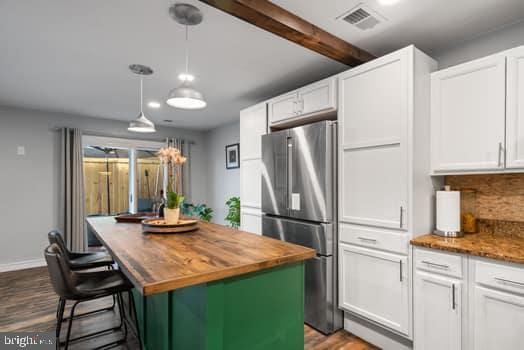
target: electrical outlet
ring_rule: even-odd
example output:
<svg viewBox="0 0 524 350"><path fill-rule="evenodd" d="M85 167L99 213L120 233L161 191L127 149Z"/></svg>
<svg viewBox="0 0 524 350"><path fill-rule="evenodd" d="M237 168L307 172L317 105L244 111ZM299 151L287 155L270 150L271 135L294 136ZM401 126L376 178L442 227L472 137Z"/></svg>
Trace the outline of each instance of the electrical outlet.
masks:
<svg viewBox="0 0 524 350"><path fill-rule="evenodd" d="M26 155L26 151L24 146L18 146L17 149L17 155L21 156L25 156Z"/></svg>

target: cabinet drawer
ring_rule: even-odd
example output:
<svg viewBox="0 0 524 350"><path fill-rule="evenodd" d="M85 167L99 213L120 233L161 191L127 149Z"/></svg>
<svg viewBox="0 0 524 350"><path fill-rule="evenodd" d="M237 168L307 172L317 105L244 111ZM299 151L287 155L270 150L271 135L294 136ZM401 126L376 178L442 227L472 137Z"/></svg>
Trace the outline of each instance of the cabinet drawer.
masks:
<svg viewBox="0 0 524 350"><path fill-rule="evenodd" d="M347 243L383 250L395 252L408 255L409 239L406 233L383 230L369 227L346 224L340 224L340 234L339 232L340 241Z"/></svg>
<svg viewBox="0 0 524 350"><path fill-rule="evenodd" d="M474 260L475 268L475 283L519 294L524 294L524 267L510 266L489 262Z"/></svg>
<svg viewBox="0 0 524 350"><path fill-rule="evenodd" d="M418 269L451 276L462 278L463 274L463 256L458 255L419 248L415 248L414 253L414 258L415 268Z"/></svg>

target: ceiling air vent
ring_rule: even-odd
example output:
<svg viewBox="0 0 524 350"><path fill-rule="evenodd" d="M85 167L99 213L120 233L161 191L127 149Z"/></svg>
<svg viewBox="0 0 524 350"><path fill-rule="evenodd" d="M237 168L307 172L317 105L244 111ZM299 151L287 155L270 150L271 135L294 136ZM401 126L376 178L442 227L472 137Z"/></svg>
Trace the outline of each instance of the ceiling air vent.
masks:
<svg viewBox="0 0 524 350"><path fill-rule="evenodd" d="M366 30L374 28L378 24L387 20L385 17L373 10L368 6L361 2L360 4L336 18L341 19L353 25L362 30Z"/></svg>

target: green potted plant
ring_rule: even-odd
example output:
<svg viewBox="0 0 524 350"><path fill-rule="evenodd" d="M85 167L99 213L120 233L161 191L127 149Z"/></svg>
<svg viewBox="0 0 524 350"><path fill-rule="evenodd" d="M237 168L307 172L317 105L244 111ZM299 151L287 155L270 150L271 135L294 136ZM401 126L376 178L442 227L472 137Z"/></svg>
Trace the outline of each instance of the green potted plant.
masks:
<svg viewBox="0 0 524 350"><path fill-rule="evenodd" d="M180 207L184 200L184 197L181 192L181 184L182 166L187 160L187 158L182 156L180 150L172 146L168 146L159 150L157 154L163 164L167 164L168 174L168 188L166 196L166 205L164 209L164 217L166 224L177 224L180 217Z"/></svg>
<svg viewBox="0 0 524 350"><path fill-rule="evenodd" d="M240 224L240 198L238 197L232 197L225 203L228 207L228 212L226 218L225 216L225 220L229 222L230 226L234 228L239 228Z"/></svg>

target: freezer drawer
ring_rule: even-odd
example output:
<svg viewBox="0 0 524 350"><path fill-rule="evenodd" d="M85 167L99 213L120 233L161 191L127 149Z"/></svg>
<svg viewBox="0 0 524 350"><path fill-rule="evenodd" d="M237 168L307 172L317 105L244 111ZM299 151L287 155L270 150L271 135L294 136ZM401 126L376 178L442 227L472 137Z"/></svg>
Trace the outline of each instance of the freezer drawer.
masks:
<svg viewBox="0 0 524 350"><path fill-rule="evenodd" d="M317 223L313 223L278 217L264 215L262 219L262 231L263 235L289 242L315 249L317 254L324 255L332 255L334 251L335 239L335 228L333 224Z"/></svg>
<svg viewBox="0 0 524 350"><path fill-rule="evenodd" d="M334 332L342 327L342 313L338 308L338 302L336 296L337 287L334 261L334 257L317 256L317 257L307 260L305 266L305 298L304 321L311 326L320 331L327 334Z"/></svg>

